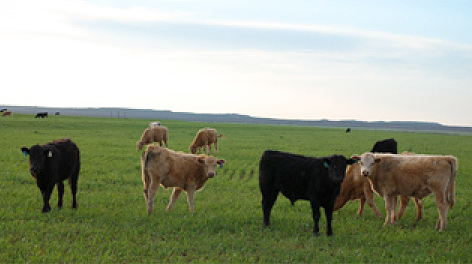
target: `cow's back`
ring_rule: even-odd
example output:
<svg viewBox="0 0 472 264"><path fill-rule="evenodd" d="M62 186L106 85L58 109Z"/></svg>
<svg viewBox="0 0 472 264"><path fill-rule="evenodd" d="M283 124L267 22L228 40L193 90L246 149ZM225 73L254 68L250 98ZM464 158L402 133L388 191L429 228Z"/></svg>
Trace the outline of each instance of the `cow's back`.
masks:
<svg viewBox="0 0 472 264"><path fill-rule="evenodd" d="M375 181L376 189L388 189L391 193L402 194L415 197L420 199L430 194L432 185L446 187L453 173L453 168L457 162L456 158L451 156L417 155L395 155L377 154L373 157L381 157L381 162L376 165L375 171L376 177ZM377 186L380 184L384 186Z"/></svg>
<svg viewBox="0 0 472 264"><path fill-rule="evenodd" d="M58 161L59 173L61 179L65 179L71 176L71 175L80 171L80 153L79 149L76 144L69 139L63 139L57 140L52 142L48 144L56 148L59 153Z"/></svg>
<svg viewBox="0 0 472 264"><path fill-rule="evenodd" d="M268 189L279 191L292 201L292 202L298 199L308 199L308 186L310 183L310 176L313 172L312 161L309 157L276 151L268 150L262 155L260 163L260 168L259 183L261 190Z"/></svg>
<svg viewBox="0 0 472 264"><path fill-rule="evenodd" d="M152 177L158 177L161 184L165 187L178 187L184 189L186 189L188 183L192 182L196 182L203 185L204 181L204 165L197 161L197 156L192 154L187 154L180 152L176 152L168 149L153 145L149 145L145 154L145 165L147 169L151 174Z"/></svg>

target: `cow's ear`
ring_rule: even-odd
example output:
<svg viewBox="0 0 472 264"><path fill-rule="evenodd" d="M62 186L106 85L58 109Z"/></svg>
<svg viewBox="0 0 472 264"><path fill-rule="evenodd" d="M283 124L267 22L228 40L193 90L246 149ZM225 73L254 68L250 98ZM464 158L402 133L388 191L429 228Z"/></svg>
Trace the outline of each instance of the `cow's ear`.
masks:
<svg viewBox="0 0 472 264"><path fill-rule="evenodd" d="M30 151L28 148L24 147L22 147L21 150L24 155L25 156L29 155Z"/></svg>
<svg viewBox="0 0 472 264"><path fill-rule="evenodd" d="M218 161L217 159L217 164L220 165L220 168L223 168L223 165L226 161L223 159L219 159Z"/></svg>
<svg viewBox="0 0 472 264"><path fill-rule="evenodd" d="M347 163L349 165L356 163L358 163L358 160L356 159L350 158L352 159L347 160L346 164Z"/></svg>
<svg viewBox="0 0 472 264"><path fill-rule="evenodd" d="M355 163L359 163L357 162L362 159L361 158L359 155L355 155L351 156L351 159L355 161Z"/></svg>

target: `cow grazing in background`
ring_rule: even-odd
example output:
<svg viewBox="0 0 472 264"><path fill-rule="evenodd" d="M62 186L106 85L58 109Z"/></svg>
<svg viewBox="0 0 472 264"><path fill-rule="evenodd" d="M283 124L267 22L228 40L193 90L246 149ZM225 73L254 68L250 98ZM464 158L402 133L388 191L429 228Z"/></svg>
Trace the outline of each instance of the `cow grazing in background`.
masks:
<svg viewBox="0 0 472 264"><path fill-rule="evenodd" d="M345 132L348 133L352 132L351 131L351 128L347 128Z"/></svg>
<svg viewBox="0 0 472 264"><path fill-rule="evenodd" d="M361 173L372 181L373 189L385 199L386 215L385 224L391 224L395 223L396 197L402 195L421 199L433 193L434 193L439 213L439 219L435 227L441 232L445 230L447 226L447 215L448 207L452 208L455 201L455 179L457 171L457 158L452 156L426 155L411 154L405 155L365 153L360 156L352 157L361 161Z"/></svg>
<svg viewBox="0 0 472 264"><path fill-rule="evenodd" d="M20 149L25 155L29 155L30 172L34 179L42 194L43 200L43 205L42 212L47 212L51 210L49 203L50 197L55 185L57 184L58 194L58 207L62 208L63 202L64 186L63 181L68 179L73 198L72 205L72 209L77 207L76 195L78 178L80 169L80 156L79 149L76 144L69 139L61 139L42 145L35 145L29 148L24 147Z"/></svg>
<svg viewBox="0 0 472 264"><path fill-rule="evenodd" d="M352 164L354 160L345 158L344 156L336 155L329 157L316 158L276 151L268 150L262 154L259 166L259 185L262 196L262 205L264 225L267 226L270 224L270 216L272 208L280 192L293 203L300 199L310 201L314 223L314 227L313 231L316 236L319 232L320 207L324 208L327 221L327 235L331 236L333 233L331 224L334 204L341 187L345 174L347 165Z"/></svg>
<svg viewBox="0 0 472 264"><path fill-rule="evenodd" d="M395 138L390 138L392 139L388 139L377 141L370 152L375 153L389 153L396 154L398 153L397 146L397 142L393 139Z"/></svg>
<svg viewBox="0 0 472 264"><path fill-rule="evenodd" d="M144 195L149 215L153 210L154 200L159 184L165 188L174 187L167 210L171 210L174 204L183 190L187 192L187 197L189 208L191 212L195 211L194 206L194 196L195 192L201 189L209 178L213 178L216 174L216 169L217 165L222 166L225 160L221 159L216 159L215 157L203 155L185 154L181 152L176 152L168 149L153 145L149 145L142 156L142 178L144 186Z"/></svg>
<svg viewBox="0 0 472 264"><path fill-rule="evenodd" d="M2 117L5 116L12 116L13 112L12 114L12 111L9 111L7 110L2 112Z"/></svg>
<svg viewBox="0 0 472 264"><path fill-rule="evenodd" d="M36 118L46 118L48 117L48 113L46 112L38 112L35 117Z"/></svg>
<svg viewBox="0 0 472 264"><path fill-rule="evenodd" d="M216 129L210 128L205 128L198 131L194 140L190 146L190 152L193 154L200 153L200 150L203 146L204 150L205 154L206 154L210 154L211 152L211 144L214 144L215 151L215 155L217 155L217 148L218 138L223 137L225 136L221 134L219 136ZM207 153L207 145L209 149L209 152Z"/></svg>
<svg viewBox="0 0 472 264"><path fill-rule="evenodd" d="M149 125L151 128L156 127L162 126L161 125L160 121L155 121L150 123L149 124Z"/></svg>
<svg viewBox="0 0 472 264"><path fill-rule="evenodd" d="M152 127L148 128L144 131L140 140L136 143L138 151L139 150L140 150L146 145L156 142L161 146L162 146L162 142L164 142L165 146L168 147L168 131L167 127L159 126L157 127Z"/></svg>

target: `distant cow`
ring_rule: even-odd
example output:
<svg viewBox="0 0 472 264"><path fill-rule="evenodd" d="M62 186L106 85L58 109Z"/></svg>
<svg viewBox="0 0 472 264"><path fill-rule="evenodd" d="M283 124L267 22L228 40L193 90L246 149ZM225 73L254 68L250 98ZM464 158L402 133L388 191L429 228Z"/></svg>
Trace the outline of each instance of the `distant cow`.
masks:
<svg viewBox="0 0 472 264"><path fill-rule="evenodd" d="M3 112L9 110L7 109L1 109L0 112Z"/></svg>
<svg viewBox="0 0 472 264"><path fill-rule="evenodd" d="M12 111L9 111L7 110L2 112L2 116L12 116Z"/></svg>
<svg viewBox="0 0 472 264"><path fill-rule="evenodd" d="M379 141L376 142L370 152L375 153L389 153L396 154L398 153L397 146L397 142L393 139L395 138L390 138L392 139L387 139Z"/></svg>
<svg viewBox="0 0 472 264"><path fill-rule="evenodd" d="M48 113L46 112L38 112L35 117L36 118L46 118L48 117Z"/></svg>
<svg viewBox="0 0 472 264"><path fill-rule="evenodd" d="M30 148L23 147L21 150L25 155L29 155L30 171L36 182L42 194L43 200L43 207L42 212L47 212L51 210L49 203L50 197L55 185L57 184L58 192L58 207L62 208L63 202L64 186L63 181L68 179L73 199L72 204L72 208L76 208L77 204L76 199L77 185L80 168L80 158L79 149L76 144L69 139L61 139L42 145L35 145Z"/></svg>
<svg viewBox="0 0 472 264"><path fill-rule="evenodd" d="M361 167L359 163L353 164L347 169L345 178L342 184L340 193L337 198L334 207L334 211L336 211L343 207L348 201L360 199L357 215L363 215L365 201L373 209L375 214L379 217L383 217L382 216L374 201L374 191L372 188L370 180L366 177L362 176L361 171ZM406 196L401 196L401 207L399 212L396 216L396 220L399 220L402 216L409 202L410 198ZM415 202L417 209L417 220L422 219L422 205L421 200L415 198Z"/></svg>
<svg viewBox="0 0 472 264"><path fill-rule="evenodd" d="M439 219L435 227L441 232L447 228L447 213L448 207L452 208L455 201L454 187L457 170L457 158L452 156L424 155L412 154L404 155L363 153L363 155L352 157L361 161L361 173L372 181L373 189L377 191L385 200L386 214L385 224L393 224L396 220L394 216L396 205L396 197L399 195L414 197L420 199L434 193L439 213Z"/></svg>
<svg viewBox="0 0 472 264"><path fill-rule="evenodd" d="M158 127L152 127L148 128L144 131L140 140L136 143L138 151L139 150L140 150L146 145L156 142L161 146L162 146L162 142L164 142L165 146L168 147L168 131L167 127L160 126Z"/></svg>
<svg viewBox="0 0 472 264"><path fill-rule="evenodd" d="M190 152L193 154L198 153L196 152L200 153L200 150L203 146L205 154L208 154L212 153L211 152L211 144L214 144L215 151L215 155L217 155L217 148L218 138L223 137L224 137L222 134L218 135L217 130L216 130L212 128L205 128L198 131L194 140L190 146ZM209 149L209 152L207 153L207 145Z"/></svg>
<svg viewBox="0 0 472 264"><path fill-rule="evenodd" d="M345 132L348 133L352 132L351 131L350 127L349 129L348 127Z"/></svg>
<svg viewBox="0 0 472 264"><path fill-rule="evenodd" d="M262 155L259 166L259 185L262 196L262 205L264 224L267 227L270 223L270 218L271 210L280 192L293 203L300 199L310 201L314 223L314 227L313 231L316 236L319 232L320 206L324 208L327 221L327 235L330 236L333 234L331 223L334 203L339 192L345 175L347 165L352 164L354 160L345 158L344 156L336 155L329 157L316 158L270 150L266 150Z"/></svg>
<svg viewBox="0 0 472 264"><path fill-rule="evenodd" d="M187 192L187 199L189 206L191 212L195 211L194 204L194 196L195 192L201 189L209 178L213 178L216 174L216 169L217 165L222 166L225 160L221 159L216 159L215 157L203 155L185 154L181 152L177 152L154 145L149 145L142 156L142 178L144 186L144 195L149 215L153 210L154 200L159 184L165 188L174 187L167 210L171 210L173 205L176 201L183 190Z"/></svg>
<svg viewBox="0 0 472 264"><path fill-rule="evenodd" d="M149 124L149 125L151 128L161 126L161 125L160 121L155 121L150 123Z"/></svg>

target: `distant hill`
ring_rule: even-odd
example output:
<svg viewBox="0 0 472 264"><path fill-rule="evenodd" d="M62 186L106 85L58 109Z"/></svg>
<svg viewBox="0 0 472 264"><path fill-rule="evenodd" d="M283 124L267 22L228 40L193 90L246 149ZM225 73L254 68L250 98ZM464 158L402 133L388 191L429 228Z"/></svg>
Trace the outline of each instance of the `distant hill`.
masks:
<svg viewBox="0 0 472 264"><path fill-rule="evenodd" d="M301 126L333 127L342 128L357 128L370 129L393 130L422 131L429 131L449 133L472 133L472 127L462 127L446 126L438 123L430 122L395 121L389 122L380 121L370 122L353 120L331 121L326 119L309 121L303 120L280 119L266 118L257 118L246 115L234 114L202 114L186 112L177 112L162 110L138 109L116 108L59 108L47 107L25 106L0 106L0 109L9 109L15 113L34 114L38 112L48 112L50 116L58 112L62 115L87 116L117 118L138 118L160 120L172 120L193 121L223 123L252 124L292 125Z"/></svg>

